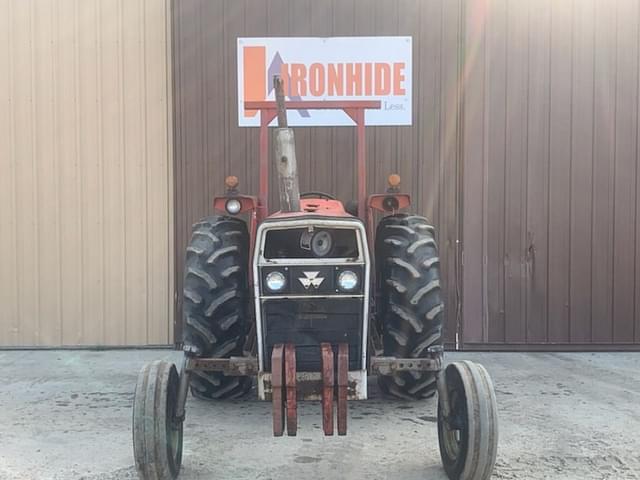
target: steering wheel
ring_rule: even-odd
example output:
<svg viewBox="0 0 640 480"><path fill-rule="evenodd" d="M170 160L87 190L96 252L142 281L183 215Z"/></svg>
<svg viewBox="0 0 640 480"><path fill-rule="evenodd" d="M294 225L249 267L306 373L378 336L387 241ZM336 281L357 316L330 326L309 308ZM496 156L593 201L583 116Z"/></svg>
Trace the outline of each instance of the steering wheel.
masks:
<svg viewBox="0 0 640 480"><path fill-rule="evenodd" d="M317 198L331 200L336 200L336 197L332 195L327 193L314 191L309 191L311 192L305 192L300 194L300 198Z"/></svg>

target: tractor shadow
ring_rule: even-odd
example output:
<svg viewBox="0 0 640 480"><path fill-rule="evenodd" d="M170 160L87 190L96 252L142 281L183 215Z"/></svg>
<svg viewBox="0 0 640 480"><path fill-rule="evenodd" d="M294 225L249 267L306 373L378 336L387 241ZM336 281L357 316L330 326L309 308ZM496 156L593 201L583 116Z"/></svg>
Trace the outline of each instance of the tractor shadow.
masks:
<svg viewBox="0 0 640 480"><path fill-rule="evenodd" d="M298 436L274 438L271 431L271 403L257 400L255 390L237 401L211 402L189 397L185 430L184 463L181 478L243 478L269 479L294 478L323 479L329 476L348 479L383 479L394 478L406 480L446 479L439 457L437 435L435 398L419 401L405 401L388 397L379 390L375 378L368 381L369 399L365 401L353 401L349 403L347 436L323 436L320 402L299 402L298 407Z"/></svg>

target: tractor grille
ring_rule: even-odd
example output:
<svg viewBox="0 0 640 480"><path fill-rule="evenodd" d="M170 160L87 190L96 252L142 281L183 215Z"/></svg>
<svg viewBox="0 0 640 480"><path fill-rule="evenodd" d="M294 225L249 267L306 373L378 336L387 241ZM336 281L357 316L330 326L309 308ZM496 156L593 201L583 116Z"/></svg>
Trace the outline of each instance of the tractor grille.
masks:
<svg viewBox="0 0 640 480"><path fill-rule="evenodd" d="M271 357L273 346L279 343L293 343L296 347L296 367L298 371L320 371L321 364L320 344L324 342L331 343L337 353L337 344L346 342L349 346L349 369L354 370L359 369L362 346L362 322L363 298L289 298L287 299L271 299L262 301L263 340L265 347L265 363L267 370L271 369Z"/></svg>

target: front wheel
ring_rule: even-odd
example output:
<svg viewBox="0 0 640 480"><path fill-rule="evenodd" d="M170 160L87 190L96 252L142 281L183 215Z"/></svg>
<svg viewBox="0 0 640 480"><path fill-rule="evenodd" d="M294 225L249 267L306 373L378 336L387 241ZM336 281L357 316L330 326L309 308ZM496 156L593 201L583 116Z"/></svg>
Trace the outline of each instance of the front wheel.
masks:
<svg viewBox="0 0 640 480"><path fill-rule="evenodd" d="M137 471L141 480L175 480L179 474L182 457L183 435L183 421L175 416L178 392L179 378L175 365L165 361L155 361L144 365L139 374L135 391L132 423L134 456Z"/></svg>
<svg viewBox="0 0 640 480"><path fill-rule="evenodd" d="M498 438L498 427L497 406L493 385L488 373L483 366L469 361L451 363L444 370L445 380L442 388L446 388L446 397L448 401L448 415L445 414L443 395L439 395L438 408L438 433L440 453L445 470L450 480L486 480L490 478L495 464Z"/></svg>

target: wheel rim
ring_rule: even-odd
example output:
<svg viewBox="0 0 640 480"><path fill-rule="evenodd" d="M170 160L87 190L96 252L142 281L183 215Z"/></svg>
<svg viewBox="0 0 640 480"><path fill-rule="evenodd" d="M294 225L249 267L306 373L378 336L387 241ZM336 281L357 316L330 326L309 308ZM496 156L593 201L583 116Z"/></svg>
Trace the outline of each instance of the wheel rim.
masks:
<svg viewBox="0 0 640 480"><path fill-rule="evenodd" d="M456 463L461 456L465 455L467 446L468 436L467 406L463 387L459 378L455 382L451 382L448 393L449 401L449 416L443 420L443 442L444 452L452 464Z"/></svg>
<svg viewBox="0 0 640 480"><path fill-rule="evenodd" d="M167 440L170 456L175 459L177 458L179 448L180 444L180 438L182 435L182 423L176 420L172 420L174 421L170 421L167 430Z"/></svg>
<svg viewBox="0 0 640 480"><path fill-rule="evenodd" d="M444 425L444 443L445 451L448 457L454 459L458 457L460 448L459 445L459 431L452 428L449 421L446 421ZM453 404L453 398L451 403Z"/></svg>
<svg viewBox="0 0 640 480"><path fill-rule="evenodd" d="M166 438L168 459L173 463L173 467L176 473L179 469L181 463L182 451L182 446L183 424L182 420L176 418L176 408L178 384L178 376L172 372L167 394Z"/></svg>

